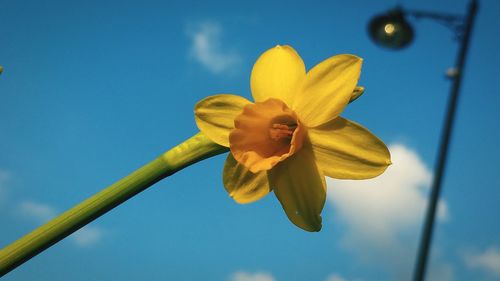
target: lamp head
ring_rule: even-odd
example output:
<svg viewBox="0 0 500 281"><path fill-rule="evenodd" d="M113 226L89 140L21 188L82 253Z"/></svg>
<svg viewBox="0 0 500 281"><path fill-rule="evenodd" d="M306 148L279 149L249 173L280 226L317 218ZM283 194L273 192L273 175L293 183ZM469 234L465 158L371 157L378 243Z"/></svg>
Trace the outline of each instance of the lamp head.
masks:
<svg viewBox="0 0 500 281"><path fill-rule="evenodd" d="M414 36L414 32L412 27L405 19L403 11L399 9L396 9L375 17L369 22L368 31L371 38L375 43L383 47L395 50L405 48L412 40Z"/></svg>

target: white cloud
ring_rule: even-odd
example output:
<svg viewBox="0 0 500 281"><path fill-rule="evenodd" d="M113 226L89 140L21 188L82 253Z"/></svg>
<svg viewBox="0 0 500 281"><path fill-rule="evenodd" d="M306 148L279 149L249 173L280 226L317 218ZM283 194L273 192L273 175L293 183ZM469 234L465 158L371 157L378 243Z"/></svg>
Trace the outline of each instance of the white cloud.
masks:
<svg viewBox="0 0 500 281"><path fill-rule="evenodd" d="M241 63L241 58L239 54L233 50L229 50L226 48L222 48L222 28L220 24L216 22L201 22L203 23L192 24L187 27L187 36L191 39L190 56L200 63L213 73L218 74L230 72L234 71L237 66Z"/></svg>
<svg viewBox="0 0 500 281"><path fill-rule="evenodd" d="M0 169L0 188L3 188L5 184L10 177L10 173L8 171Z"/></svg>
<svg viewBox="0 0 500 281"><path fill-rule="evenodd" d="M20 214L35 221L39 223L44 223L55 217L57 215L57 211L49 205L41 203L30 201L24 201L19 204L18 209Z"/></svg>
<svg viewBox="0 0 500 281"><path fill-rule="evenodd" d="M238 272L233 273L230 280L233 281L275 281L274 277L270 274L265 272L247 273L249 272L238 271Z"/></svg>
<svg viewBox="0 0 500 281"><path fill-rule="evenodd" d="M327 281L345 281L347 280L341 277L341 276L337 274L332 274L334 275L330 275L326 280Z"/></svg>
<svg viewBox="0 0 500 281"><path fill-rule="evenodd" d="M31 201L27 200L22 202L18 206L18 213L25 217L34 221L40 224L47 222L53 218L57 216L58 212L55 208L47 204ZM86 226L73 233L70 237L76 245L84 247L92 245L98 242L102 238L103 234L103 229L93 226Z"/></svg>
<svg viewBox="0 0 500 281"><path fill-rule="evenodd" d="M454 271L453 267L450 263L444 262L439 262L431 261L429 265L428 275L426 280L433 281L450 281L454 280Z"/></svg>
<svg viewBox="0 0 500 281"><path fill-rule="evenodd" d="M103 234L103 230L100 228L93 226L85 226L76 232L71 235L71 236L76 244L83 247L90 246L98 242L102 238Z"/></svg>
<svg viewBox="0 0 500 281"><path fill-rule="evenodd" d="M326 281L347 281L349 280L344 278L338 274L332 274L327 277ZM356 280L352 280L355 281L360 281L360 279L354 279Z"/></svg>
<svg viewBox="0 0 500 281"><path fill-rule="evenodd" d="M5 195L5 191L7 183L11 177L10 173L8 171L0 169L0 204L4 199Z"/></svg>
<svg viewBox="0 0 500 281"><path fill-rule="evenodd" d="M463 257L466 265L471 269L475 269L482 270L498 277L500 277L500 252L498 248L491 246L483 252L471 252L465 253Z"/></svg>
<svg viewBox="0 0 500 281"><path fill-rule="evenodd" d="M410 279L416 253L416 248L427 203L427 196L432 177L430 170L422 161L416 152L401 144L394 144L389 147L393 164L389 167L385 173L375 179L358 181L328 179L328 202L331 203L338 218L346 224L347 229L342 240L343 245L349 250L355 253L361 260L384 267L397 280ZM438 221L444 221L449 217L447 203L441 200L438 207Z"/></svg>
<svg viewBox="0 0 500 281"><path fill-rule="evenodd" d="M326 279L326 281L361 281L361 279L346 279L340 275L336 273L329 275Z"/></svg>

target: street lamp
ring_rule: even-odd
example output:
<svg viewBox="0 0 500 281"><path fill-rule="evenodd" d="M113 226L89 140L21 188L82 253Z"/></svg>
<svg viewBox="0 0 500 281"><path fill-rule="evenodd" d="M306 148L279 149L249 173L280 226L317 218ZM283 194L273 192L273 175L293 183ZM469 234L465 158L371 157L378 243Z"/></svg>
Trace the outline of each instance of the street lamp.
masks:
<svg viewBox="0 0 500 281"><path fill-rule="evenodd" d="M435 168L430 197L424 224L416 263L414 271L414 281L420 281L424 280L434 224L436 209L439 198L441 187L448 151L459 93L465 65L465 61L469 45L472 28L478 7L478 0L470 0L466 16L423 11L403 10L400 6L384 14L375 17L369 22L368 31L371 38L376 44L386 48L396 50L401 49L409 45L414 37L414 33L412 27L406 20L406 16L412 16L416 18L425 18L434 20L449 27L455 34L459 40L459 50L454 69L448 73L448 77L452 80L452 84L445 117Z"/></svg>
<svg viewBox="0 0 500 281"><path fill-rule="evenodd" d="M392 10L385 14L374 17L370 22L368 28L369 34L372 40L379 45L386 48L395 49L393 50L401 49L409 45L413 39L414 35L413 29L410 24L406 21L404 13L400 8Z"/></svg>

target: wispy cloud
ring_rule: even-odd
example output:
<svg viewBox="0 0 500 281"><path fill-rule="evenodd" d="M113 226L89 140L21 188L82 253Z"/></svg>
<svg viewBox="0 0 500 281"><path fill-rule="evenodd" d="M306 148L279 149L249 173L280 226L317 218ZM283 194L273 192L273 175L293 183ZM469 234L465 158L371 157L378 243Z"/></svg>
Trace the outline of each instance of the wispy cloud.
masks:
<svg viewBox="0 0 500 281"><path fill-rule="evenodd" d="M347 280L340 276L341 275L335 274L333 274L329 276L326 280L327 281L347 281Z"/></svg>
<svg viewBox="0 0 500 281"><path fill-rule="evenodd" d="M26 218L36 222L40 224L47 222L53 218L57 216L58 212L55 208L47 204L28 200L21 202L18 206L18 213L22 216ZM70 237L76 245L84 247L92 245L96 243L102 238L103 234L103 229L93 226L85 226L71 235Z"/></svg>
<svg viewBox="0 0 500 281"><path fill-rule="evenodd" d="M342 275L336 274L332 274L327 277L326 281L348 281L352 279L346 279L341 276ZM355 280L351 280L354 281L362 281L359 279L353 279Z"/></svg>
<svg viewBox="0 0 500 281"><path fill-rule="evenodd" d="M448 262L438 261L433 261L429 266L427 280L434 281L450 281L455 280L454 275L454 268L452 264Z"/></svg>
<svg viewBox="0 0 500 281"><path fill-rule="evenodd" d="M405 280L410 278L421 224L427 203L427 196L432 176L430 170L423 162L415 151L401 144L393 144L390 148L393 163L384 174L374 179L360 181L338 180L328 179L329 190L328 195L328 201L332 205L339 219L346 224L347 230L342 242L345 247L353 252L364 261L382 266L398 280ZM438 217L440 221L446 220L449 216L446 202L442 200L439 203Z"/></svg>
<svg viewBox="0 0 500 281"><path fill-rule="evenodd" d="M451 265L446 263L441 263L437 264L431 264L431 266L429 274L427 277L428 280L435 281L452 281L453 279L453 269ZM362 279L347 279L340 275L335 273L328 276L325 281L362 281ZM398 280L400 279L396 279L394 280Z"/></svg>
<svg viewBox="0 0 500 281"><path fill-rule="evenodd" d="M73 234L72 235L71 237L76 244L80 246L85 247L93 245L100 241L103 235L103 230L100 228L93 226L85 226Z"/></svg>
<svg viewBox="0 0 500 281"><path fill-rule="evenodd" d="M474 269L481 270L490 274L497 277L500 277L500 252L498 248L491 246L484 251L480 252L466 252L463 256L464 261L468 268Z"/></svg>
<svg viewBox="0 0 500 281"><path fill-rule="evenodd" d="M27 218L29 218L39 223L44 223L55 217L57 213L55 209L49 205L32 201L24 201L19 204L18 210L20 214Z"/></svg>
<svg viewBox="0 0 500 281"><path fill-rule="evenodd" d="M11 176L10 172L9 172L6 170L0 169L0 206L5 197L6 186L8 181L10 180Z"/></svg>
<svg viewBox="0 0 500 281"><path fill-rule="evenodd" d="M241 56L235 51L224 46L222 42L222 36L223 30L221 24L211 21L205 21L207 22L193 23L187 26L186 33L191 40L190 52L190 56L204 66L210 71L215 74L219 74L233 72L241 62Z"/></svg>
<svg viewBox="0 0 500 281"><path fill-rule="evenodd" d="M10 177L10 173L8 171L1 169L0 170L0 189L3 188L7 181Z"/></svg>
<svg viewBox="0 0 500 281"><path fill-rule="evenodd" d="M274 277L270 274L265 272L259 272L251 273L242 271L238 271L238 272L233 273L230 279L232 281L275 281Z"/></svg>

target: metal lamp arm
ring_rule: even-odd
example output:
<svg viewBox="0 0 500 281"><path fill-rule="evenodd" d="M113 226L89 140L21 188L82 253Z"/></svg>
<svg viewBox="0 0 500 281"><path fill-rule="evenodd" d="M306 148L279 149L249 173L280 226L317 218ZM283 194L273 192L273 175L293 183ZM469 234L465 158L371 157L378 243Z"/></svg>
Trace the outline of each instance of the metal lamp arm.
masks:
<svg viewBox="0 0 500 281"><path fill-rule="evenodd" d="M466 16L461 15L444 13L436 12L432 12L417 10L405 10L401 11L406 15L414 17L416 19L430 19L434 21L443 25L448 28L454 33L457 40L459 40L462 38L464 31L465 26Z"/></svg>

